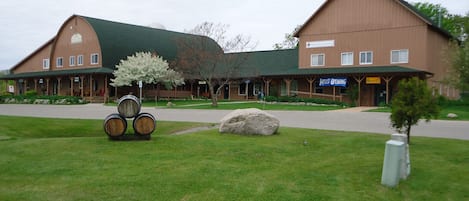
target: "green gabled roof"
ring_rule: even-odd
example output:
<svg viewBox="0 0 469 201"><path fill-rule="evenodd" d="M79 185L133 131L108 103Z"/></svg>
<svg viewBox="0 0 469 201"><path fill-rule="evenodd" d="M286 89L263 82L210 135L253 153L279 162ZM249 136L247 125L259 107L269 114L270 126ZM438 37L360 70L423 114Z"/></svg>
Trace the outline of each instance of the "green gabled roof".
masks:
<svg viewBox="0 0 469 201"><path fill-rule="evenodd" d="M99 40L102 53L102 61L103 67L111 68L114 69L117 64L128 56L132 55L136 52L143 51L148 51L157 53L157 55L161 56L166 60L170 61L175 59L177 55L177 44L182 40L206 40L212 50L222 51L219 45L213 40L207 37L159 29L116 22L82 16L79 16L86 20L92 27L96 33Z"/></svg>
<svg viewBox="0 0 469 201"><path fill-rule="evenodd" d="M294 69L298 69L298 49L286 49L284 50L260 51L251 52L231 53L232 54L236 54L243 57L246 57L246 61L242 63L241 70L239 74L240 77L251 77L262 76L272 74L280 75L284 72Z"/></svg>
<svg viewBox="0 0 469 201"><path fill-rule="evenodd" d="M114 71L113 70L108 68L104 68L98 67L100 68L87 68L67 70L42 71L12 74L1 76L0 75L0 79L9 79L28 78L46 77L59 76L70 76L84 74L110 74Z"/></svg>
<svg viewBox="0 0 469 201"><path fill-rule="evenodd" d="M240 77L252 77L261 76L265 77L270 76L289 76L320 75L338 75L361 74L381 74L386 73L390 74L395 73L421 73L432 74L421 70L399 66L365 66L329 67L318 67L302 69L299 69L298 64L298 49L288 49L286 50L260 51L258 52L234 53L240 55L247 55L247 61L242 65Z"/></svg>

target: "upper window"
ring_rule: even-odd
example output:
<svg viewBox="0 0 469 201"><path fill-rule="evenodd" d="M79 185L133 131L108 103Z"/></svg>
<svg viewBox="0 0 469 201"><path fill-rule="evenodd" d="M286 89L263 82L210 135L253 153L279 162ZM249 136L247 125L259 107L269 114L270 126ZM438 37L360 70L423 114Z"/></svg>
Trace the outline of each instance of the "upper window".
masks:
<svg viewBox="0 0 469 201"><path fill-rule="evenodd" d="M312 54L311 57L311 66L324 66L325 64L325 55L323 54Z"/></svg>
<svg viewBox="0 0 469 201"><path fill-rule="evenodd" d="M75 66L75 56L70 56L69 59L69 66Z"/></svg>
<svg viewBox="0 0 469 201"><path fill-rule="evenodd" d="M63 67L63 57L58 57L56 60L56 67Z"/></svg>
<svg viewBox="0 0 469 201"><path fill-rule="evenodd" d="M341 65L353 65L353 52L343 52L345 53L341 53Z"/></svg>
<svg viewBox="0 0 469 201"><path fill-rule="evenodd" d="M43 59L43 69L49 69L50 63L49 59Z"/></svg>
<svg viewBox="0 0 469 201"><path fill-rule="evenodd" d="M96 53L92 54L91 55L91 64L98 64L99 62L99 55Z"/></svg>
<svg viewBox="0 0 469 201"><path fill-rule="evenodd" d="M365 52L360 52L360 63L361 65L366 64L372 64L373 62L373 52L371 51L363 51Z"/></svg>
<svg viewBox="0 0 469 201"><path fill-rule="evenodd" d="M392 50L391 53L391 63L408 63L408 57L409 59L408 52L409 54L408 49L404 49L400 50Z"/></svg>
<svg viewBox="0 0 469 201"><path fill-rule="evenodd" d="M78 66L83 65L83 55L78 55L77 58L77 65L80 65Z"/></svg>
<svg viewBox="0 0 469 201"><path fill-rule="evenodd" d="M83 43L82 42L82 35L78 33L76 33L72 35L71 40L71 44Z"/></svg>

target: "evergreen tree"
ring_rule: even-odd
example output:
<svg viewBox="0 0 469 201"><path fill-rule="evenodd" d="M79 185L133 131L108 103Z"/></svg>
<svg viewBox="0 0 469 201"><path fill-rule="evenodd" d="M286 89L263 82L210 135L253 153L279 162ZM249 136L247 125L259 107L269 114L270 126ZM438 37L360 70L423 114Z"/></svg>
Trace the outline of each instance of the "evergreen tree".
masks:
<svg viewBox="0 0 469 201"><path fill-rule="evenodd" d="M421 118L425 118L427 122L433 117L437 117L439 113L439 108L436 100L432 95L432 93L425 81L415 77L407 79L401 80L398 84L398 92L393 98L391 107L392 111L390 118L391 118L392 127L394 127L399 133L406 132L408 139L409 144L410 142L410 137L411 127L417 124Z"/></svg>

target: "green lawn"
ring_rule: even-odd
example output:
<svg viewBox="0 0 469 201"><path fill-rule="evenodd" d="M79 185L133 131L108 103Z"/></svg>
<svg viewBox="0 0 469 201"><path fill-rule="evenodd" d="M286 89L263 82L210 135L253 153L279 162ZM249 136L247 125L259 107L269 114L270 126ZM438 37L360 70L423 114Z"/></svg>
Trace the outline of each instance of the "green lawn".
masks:
<svg viewBox="0 0 469 201"><path fill-rule="evenodd" d="M442 107L439 115L438 119L443 120L463 120L468 121L469 119L469 107L467 106L444 106L446 107ZM386 112L390 113L391 112L391 108L387 107L380 107L380 108L369 110L367 111L370 112ZM447 114L449 113L453 113L458 115L458 118L453 119L447 118Z"/></svg>
<svg viewBox="0 0 469 201"><path fill-rule="evenodd" d="M202 125L190 123L158 122L158 127L151 141L114 142L108 140L102 128L102 120L67 120L0 116L1 137L0 142L0 200L275 200L448 200L469 200L469 141L413 137L411 149L412 171L410 178L393 189L383 187L380 183L385 142L390 136L374 134L289 128L281 128L278 135L267 137L250 137L235 135L221 135L213 129L185 135L169 135L175 131Z"/></svg>

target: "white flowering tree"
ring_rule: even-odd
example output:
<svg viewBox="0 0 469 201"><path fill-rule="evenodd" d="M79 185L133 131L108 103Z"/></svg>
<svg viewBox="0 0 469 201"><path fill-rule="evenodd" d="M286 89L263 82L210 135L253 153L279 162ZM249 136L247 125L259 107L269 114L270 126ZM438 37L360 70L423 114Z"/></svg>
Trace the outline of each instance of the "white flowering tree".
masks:
<svg viewBox="0 0 469 201"><path fill-rule="evenodd" d="M116 87L117 86L131 86L141 81L146 84L156 84L160 83L165 85L169 89L175 86L178 86L184 84L184 79L181 74L177 72L170 68L168 62L161 57L153 54L149 52L138 52L134 54L136 55L128 56L126 60L121 60L117 66L116 64L116 69L113 73L116 79L111 79L111 85Z"/></svg>

